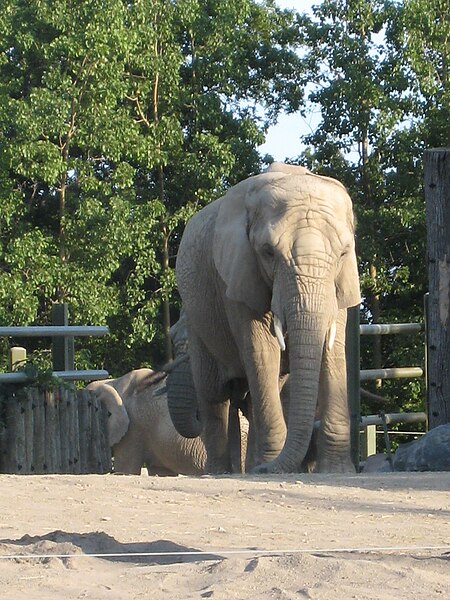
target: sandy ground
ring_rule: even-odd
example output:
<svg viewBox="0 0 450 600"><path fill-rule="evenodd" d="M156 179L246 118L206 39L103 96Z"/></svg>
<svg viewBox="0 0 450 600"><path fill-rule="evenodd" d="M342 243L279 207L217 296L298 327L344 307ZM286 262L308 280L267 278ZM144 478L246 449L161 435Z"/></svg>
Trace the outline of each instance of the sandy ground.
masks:
<svg viewBox="0 0 450 600"><path fill-rule="evenodd" d="M347 476L298 475L284 476L175 477L168 478L108 475L70 476L0 476L0 593L2 600L141 599L189 599L210 598L214 600L319 599L450 599L450 473L385 473Z"/></svg>

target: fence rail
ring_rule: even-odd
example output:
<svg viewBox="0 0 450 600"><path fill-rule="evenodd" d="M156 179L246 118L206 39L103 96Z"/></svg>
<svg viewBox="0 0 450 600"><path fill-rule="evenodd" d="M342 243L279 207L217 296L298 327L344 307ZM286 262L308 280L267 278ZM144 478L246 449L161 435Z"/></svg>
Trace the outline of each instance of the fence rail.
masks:
<svg viewBox="0 0 450 600"><path fill-rule="evenodd" d="M395 368L376 369L362 370L360 372L360 381L367 381L381 379L413 378L420 377L424 375L423 369L419 367L399 367Z"/></svg>
<svg viewBox="0 0 450 600"><path fill-rule="evenodd" d="M0 337L23 337L27 338L48 337L52 338L52 363L53 375L67 381L104 379L109 377L108 371L101 369L96 370L92 369L76 370L74 366L74 337L95 337L104 336L109 333L109 328L105 326L76 326L68 324L68 304L54 304L52 314L53 325L47 326L15 326L0 327ZM10 373L0 373L0 383L7 383L11 384L31 382L36 378L18 369L18 363L26 363L26 350L19 348L19 360L11 358Z"/></svg>
<svg viewBox="0 0 450 600"><path fill-rule="evenodd" d="M425 422L427 420L427 416L425 412L409 413L386 413L382 415L370 415L361 417L361 426L364 427L375 425L391 424L404 423L408 424Z"/></svg>
<svg viewBox="0 0 450 600"><path fill-rule="evenodd" d="M360 325L360 335L377 335L400 334L404 334L419 333L424 331L424 325L421 323L398 323L394 324L364 324Z"/></svg>
<svg viewBox="0 0 450 600"><path fill-rule="evenodd" d="M73 370L69 371L53 371L52 375L66 381L88 380L107 379L110 373L106 370ZM8 383L12 384L21 383L25 383L29 381L33 381L33 377L23 372L11 372L9 373L0 373L0 383Z"/></svg>
<svg viewBox="0 0 450 600"><path fill-rule="evenodd" d="M16 327L0 327L0 337L60 337L103 336L109 333L108 327L102 326L38 326Z"/></svg>
<svg viewBox="0 0 450 600"><path fill-rule="evenodd" d="M360 382L381 379L414 378L426 376L426 371L419 366L378 369L360 369L360 335L384 335L425 333L426 328L423 323L368 324L359 324L359 306L348 310L347 348L348 356L348 378L349 400L351 419L351 435L352 459L356 467L359 468L360 450L364 458L376 452L375 434L377 425L383 425L385 428L387 423L414 423L427 422L427 414L423 412L413 413L398 413L378 415L361 416L360 403ZM361 433L363 433L363 446L361 449Z"/></svg>

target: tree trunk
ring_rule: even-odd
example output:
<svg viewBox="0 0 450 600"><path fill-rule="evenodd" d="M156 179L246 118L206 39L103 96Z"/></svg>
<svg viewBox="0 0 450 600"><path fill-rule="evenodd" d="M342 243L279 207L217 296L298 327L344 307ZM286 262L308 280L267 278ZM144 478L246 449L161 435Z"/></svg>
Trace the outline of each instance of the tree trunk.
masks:
<svg viewBox="0 0 450 600"><path fill-rule="evenodd" d="M172 359L173 355L170 334L170 305L168 296L163 291L162 304L163 330L164 339L165 357L166 362ZM162 237L162 258L161 265L163 274L167 273L169 269L169 232L162 216L160 222ZM153 120L156 127L158 127L159 121L159 73L157 72L155 76L153 95ZM157 167L158 193L159 199L162 205L165 205L164 167L161 161ZM155 56L158 57L161 52L158 40L155 43ZM158 151L160 152L160 148L158 145Z"/></svg>

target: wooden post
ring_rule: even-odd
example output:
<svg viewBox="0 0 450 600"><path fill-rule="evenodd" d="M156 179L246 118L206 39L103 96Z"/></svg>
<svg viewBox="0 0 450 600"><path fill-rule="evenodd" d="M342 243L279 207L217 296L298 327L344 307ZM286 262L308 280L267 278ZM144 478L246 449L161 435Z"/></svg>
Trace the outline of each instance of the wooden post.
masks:
<svg viewBox="0 0 450 600"><path fill-rule="evenodd" d="M360 453L360 431L361 425L360 402L360 309L359 305L348 309L347 314L346 343L347 381L350 421L351 455L352 461L357 471L359 471Z"/></svg>
<svg viewBox="0 0 450 600"><path fill-rule="evenodd" d="M36 388L31 388L29 393L32 393L33 403L33 468L33 472L37 474L42 474L48 472L44 465L45 465L45 449L46 445L45 436L45 402L44 395Z"/></svg>
<svg viewBox="0 0 450 600"><path fill-rule="evenodd" d="M22 471L24 464L25 446L25 429L20 408L20 401L17 397L9 401L7 416L9 432L9 445L11 461L9 473L19 473Z"/></svg>
<svg viewBox="0 0 450 600"><path fill-rule="evenodd" d="M33 398L29 388L26 391L26 397L20 400L22 405L21 410L22 417L24 421L24 436L25 458L24 467L22 471L25 474L31 474L33 471L33 435L34 427L33 420L34 416L33 405Z"/></svg>
<svg viewBox="0 0 450 600"><path fill-rule="evenodd" d="M88 439L87 435L88 427L88 421L89 417L88 410L88 399L89 393L84 390L79 390L77 393L78 422L79 428L79 465L80 473L88 473L88 447L87 449Z"/></svg>
<svg viewBox="0 0 450 600"><path fill-rule="evenodd" d="M58 399L59 425L59 437L61 457L61 473L70 473L70 458L72 441L70 437L70 424L69 420L70 416L70 410L68 400L68 392L62 385L58 388L55 388L54 392Z"/></svg>
<svg viewBox="0 0 450 600"><path fill-rule="evenodd" d="M27 352L25 348L16 346L10 348L9 353L9 371L13 372L17 371L19 368L24 367L27 359Z"/></svg>
<svg viewBox="0 0 450 600"><path fill-rule="evenodd" d="M54 337L52 340L52 356L53 370L58 371L67 371L74 370L74 336L68 336L66 337ZM54 304L52 307L52 325L57 326L66 326L69 324L68 311L68 304L63 303L61 304Z"/></svg>
<svg viewBox="0 0 450 600"><path fill-rule="evenodd" d="M424 184L426 207L427 233L427 253L429 288L428 317L428 346L427 350L428 364L428 422L430 428L450 422L450 258L450 148L438 148L425 151L424 160Z"/></svg>
<svg viewBox="0 0 450 600"><path fill-rule="evenodd" d="M362 439L361 452L361 458L364 462L368 457L377 453L376 442L376 425L369 425L364 428Z"/></svg>
<svg viewBox="0 0 450 600"><path fill-rule="evenodd" d="M70 413L71 417L70 424L70 435L73 443L71 460L72 464L72 474L80 474L80 445L79 422L79 414L78 410L79 404L77 392L74 390L70 396Z"/></svg>
<svg viewBox="0 0 450 600"><path fill-rule="evenodd" d="M55 399L53 393L49 391L44 392L45 418L45 457L44 472L49 473L56 473L57 463L57 450L56 441L58 432L57 431L57 409Z"/></svg>

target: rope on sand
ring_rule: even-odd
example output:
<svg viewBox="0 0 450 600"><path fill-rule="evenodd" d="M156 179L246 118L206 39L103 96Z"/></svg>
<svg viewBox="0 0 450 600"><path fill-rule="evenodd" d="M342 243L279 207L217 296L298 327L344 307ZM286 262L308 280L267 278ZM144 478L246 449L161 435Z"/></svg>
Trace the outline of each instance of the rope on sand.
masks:
<svg viewBox="0 0 450 600"><path fill-rule="evenodd" d="M437 551L443 554L450 553L450 545L434 545L426 546L414 545L412 546L393 546L349 548L314 548L279 550L267 550L251 549L229 550L189 551L143 552L103 553L43 554L28 554L0 555L0 560L9 560L32 559L40 560L54 558L64 559L77 558L120 558L143 557L169 557L198 556L200 560L210 560L213 558L217 559L235 555L245 555L249 557L264 556L275 556L295 554L314 554L353 553L365 554L366 553L380 553L397 552L410 553L428 551Z"/></svg>

